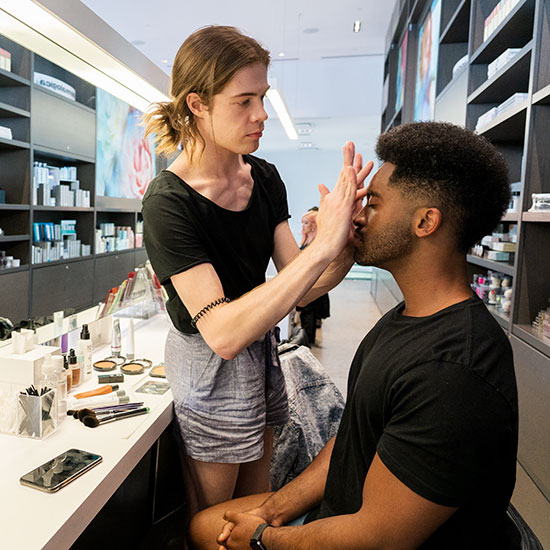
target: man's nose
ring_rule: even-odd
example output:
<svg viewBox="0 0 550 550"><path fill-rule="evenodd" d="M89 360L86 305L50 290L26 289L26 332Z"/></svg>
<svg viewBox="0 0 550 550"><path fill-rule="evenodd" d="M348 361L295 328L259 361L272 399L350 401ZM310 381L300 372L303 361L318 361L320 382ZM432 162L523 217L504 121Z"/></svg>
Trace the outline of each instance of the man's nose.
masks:
<svg viewBox="0 0 550 550"><path fill-rule="evenodd" d="M366 225L366 206L361 209L361 211L353 218L353 223L356 229L360 229Z"/></svg>

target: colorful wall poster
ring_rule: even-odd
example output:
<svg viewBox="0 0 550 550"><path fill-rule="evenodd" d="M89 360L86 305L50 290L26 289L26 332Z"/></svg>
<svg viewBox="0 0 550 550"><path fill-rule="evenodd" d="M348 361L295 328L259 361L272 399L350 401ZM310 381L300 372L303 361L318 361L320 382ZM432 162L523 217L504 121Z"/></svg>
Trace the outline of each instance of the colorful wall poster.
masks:
<svg viewBox="0 0 550 550"><path fill-rule="evenodd" d="M441 13L441 0L434 0L419 32L417 63L416 74L414 119L418 121L433 120L434 116L436 89L436 83L439 43L439 36Z"/></svg>
<svg viewBox="0 0 550 550"><path fill-rule="evenodd" d="M406 31L400 45L398 53L397 73L396 80L396 93L395 114L402 108L404 101L406 67L407 51L408 35L408 31Z"/></svg>
<svg viewBox="0 0 550 550"><path fill-rule="evenodd" d="M155 174L155 148L152 136L145 138L145 127L141 124L142 112L110 94L98 88L96 105L97 119L96 183L96 195L103 196L141 199L147 187Z"/></svg>

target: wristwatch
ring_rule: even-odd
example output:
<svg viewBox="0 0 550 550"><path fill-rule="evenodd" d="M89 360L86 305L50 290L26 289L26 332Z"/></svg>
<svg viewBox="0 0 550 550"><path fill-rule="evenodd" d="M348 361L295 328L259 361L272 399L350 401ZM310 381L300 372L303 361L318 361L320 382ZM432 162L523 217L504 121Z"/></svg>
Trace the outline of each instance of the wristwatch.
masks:
<svg viewBox="0 0 550 550"><path fill-rule="evenodd" d="M253 550L267 550L263 543L261 539L264 531L267 527L270 527L270 525L266 523L262 523L257 527L252 536L250 540L250 548Z"/></svg>

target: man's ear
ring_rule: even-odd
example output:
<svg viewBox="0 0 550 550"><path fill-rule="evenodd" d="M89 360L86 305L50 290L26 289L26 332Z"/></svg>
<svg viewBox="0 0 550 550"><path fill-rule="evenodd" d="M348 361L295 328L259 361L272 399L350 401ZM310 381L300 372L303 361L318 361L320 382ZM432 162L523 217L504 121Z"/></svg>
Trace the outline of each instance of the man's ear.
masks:
<svg viewBox="0 0 550 550"><path fill-rule="evenodd" d="M414 230L417 237L422 238L434 234L437 229L441 226L442 220L442 214L440 210L431 206L430 208L420 208L415 212L414 219Z"/></svg>
<svg viewBox="0 0 550 550"><path fill-rule="evenodd" d="M199 118L203 118L208 110L207 106L203 103L199 95L195 92L190 92L186 97L186 102L188 107L195 117Z"/></svg>

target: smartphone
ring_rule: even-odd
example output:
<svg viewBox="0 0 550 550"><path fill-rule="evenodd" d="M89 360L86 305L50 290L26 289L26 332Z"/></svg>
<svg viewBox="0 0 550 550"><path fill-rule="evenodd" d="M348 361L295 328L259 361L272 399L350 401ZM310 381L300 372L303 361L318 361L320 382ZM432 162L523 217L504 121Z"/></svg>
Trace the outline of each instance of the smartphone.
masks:
<svg viewBox="0 0 550 550"><path fill-rule="evenodd" d="M21 477L20 483L43 491L52 493L57 491L102 461L102 457L97 454L91 453L77 449L70 449Z"/></svg>

